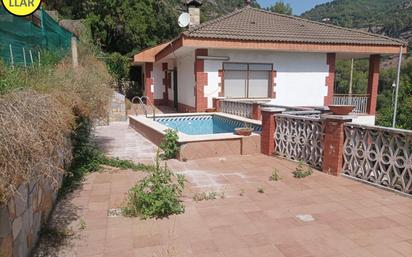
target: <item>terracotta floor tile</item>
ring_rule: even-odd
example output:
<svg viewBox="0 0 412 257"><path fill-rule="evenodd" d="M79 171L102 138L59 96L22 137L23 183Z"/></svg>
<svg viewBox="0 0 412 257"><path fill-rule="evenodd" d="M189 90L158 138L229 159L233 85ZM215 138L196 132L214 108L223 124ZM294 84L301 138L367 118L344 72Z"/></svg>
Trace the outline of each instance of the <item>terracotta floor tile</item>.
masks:
<svg viewBox="0 0 412 257"><path fill-rule="evenodd" d="M301 257L312 256L311 253L300 244L297 242L290 241L289 243L285 244L274 244L285 257Z"/></svg>
<svg viewBox="0 0 412 257"><path fill-rule="evenodd" d="M119 208L126 198L127 190L146 174L140 172L124 171L114 171L106 173L94 173L86 177L84 185L72 194L70 203L74 206L73 212L86 222L86 228L73 243L73 250L77 253L77 257L108 257L113 256L162 257L173 249L175 257L240 257L244 256L257 257L300 257L314 256L319 257L358 257L411 256L412 234L412 201L405 197L341 177L333 177L317 171L310 177L303 179L294 179L292 173L297 164L287 160L260 155L252 156L225 156L185 162L171 160L167 163L171 169L186 175L188 180L184 194L186 213L161 220L117 217L107 218L107 208ZM156 147L124 123L119 123L98 129L98 135L113 139L107 151L111 156L152 163L155 155ZM210 201L194 202L192 197L195 192L209 191L225 192L225 197ZM282 179L271 183L268 179L274 168L278 169ZM310 222L302 222L295 217L299 214L311 214L315 220ZM258 187L264 187L265 193L261 194L257 192ZM79 222L75 221L69 225L76 228Z"/></svg>
<svg viewBox="0 0 412 257"><path fill-rule="evenodd" d="M137 236L134 238L133 245L134 248L145 248L150 247L161 246L165 244L165 242L161 239L163 238L162 235L158 234L153 234L155 235L149 235Z"/></svg>
<svg viewBox="0 0 412 257"><path fill-rule="evenodd" d="M412 256L412 243L410 242L405 241L397 243L391 245L390 247L397 252L405 256L405 257Z"/></svg>
<svg viewBox="0 0 412 257"><path fill-rule="evenodd" d="M194 255L219 252L218 251L218 248L214 242L215 241L209 240L205 240L207 241L199 241L191 243L191 248Z"/></svg>
<svg viewBox="0 0 412 257"><path fill-rule="evenodd" d="M379 244L380 245L374 245L366 247L365 249L375 256L384 257L405 257L405 256L389 247L388 246Z"/></svg>

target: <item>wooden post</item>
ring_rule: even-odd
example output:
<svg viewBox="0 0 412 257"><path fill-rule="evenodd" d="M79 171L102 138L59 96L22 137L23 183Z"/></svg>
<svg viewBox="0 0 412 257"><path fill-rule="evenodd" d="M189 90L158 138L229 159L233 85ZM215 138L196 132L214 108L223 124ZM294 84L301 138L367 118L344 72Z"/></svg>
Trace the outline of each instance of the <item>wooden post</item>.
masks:
<svg viewBox="0 0 412 257"><path fill-rule="evenodd" d="M78 56L77 41L76 37L72 37L71 39L71 43L72 57L73 68L76 69L78 68Z"/></svg>

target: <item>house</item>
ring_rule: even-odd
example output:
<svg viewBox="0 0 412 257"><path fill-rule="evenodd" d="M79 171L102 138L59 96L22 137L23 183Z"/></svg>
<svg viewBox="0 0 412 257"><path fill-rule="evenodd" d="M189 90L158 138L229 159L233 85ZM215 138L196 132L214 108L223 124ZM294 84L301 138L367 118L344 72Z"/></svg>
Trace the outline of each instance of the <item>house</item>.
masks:
<svg viewBox="0 0 412 257"><path fill-rule="evenodd" d="M406 47L407 43L400 40L356 30L349 29L290 16L273 13L246 5L245 7L222 17L200 24L198 17L191 18L190 28L171 41L143 51L134 56L134 65L142 65L144 70L145 95L157 105L167 105L175 108L180 112L202 112L213 106L213 98L219 97L239 99L268 99L272 104L287 106L327 106L333 104L356 104L356 111L365 123L374 124L378 92L380 58L385 55L399 55L401 47ZM370 67L367 91L363 96L334 95L335 64L338 59L369 58ZM199 15L199 1L188 1L190 6L190 15ZM197 2L192 6L190 2Z"/></svg>

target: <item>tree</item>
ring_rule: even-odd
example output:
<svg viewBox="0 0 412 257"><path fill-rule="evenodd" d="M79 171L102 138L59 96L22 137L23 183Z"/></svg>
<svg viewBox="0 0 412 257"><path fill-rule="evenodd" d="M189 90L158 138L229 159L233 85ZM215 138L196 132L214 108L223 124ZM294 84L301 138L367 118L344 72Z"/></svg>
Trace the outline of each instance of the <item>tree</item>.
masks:
<svg viewBox="0 0 412 257"><path fill-rule="evenodd" d="M399 91L398 101L397 118L397 127L404 129L412 130L412 120L411 116L412 110L412 59L409 59L403 66L401 72L401 81ZM379 125L391 127L392 125L393 113L393 108L392 99L393 95L392 84L396 77L396 67L382 71L382 80L380 81L382 90L378 99L378 107L377 124Z"/></svg>
<svg viewBox="0 0 412 257"><path fill-rule="evenodd" d="M100 45L105 52L118 52L122 54L129 54L168 40L174 37L179 33L180 29L176 24L177 17L179 13L172 4L166 4L166 1L144 0L135 1L133 0L88 0L83 3L82 7L85 14L87 14L86 20L91 29L93 38L96 44ZM176 0L170 2L176 2Z"/></svg>
<svg viewBox="0 0 412 257"><path fill-rule="evenodd" d="M292 15L292 11L293 11L290 5L283 2L283 0L280 0L273 5L268 8L269 11L281 14Z"/></svg>

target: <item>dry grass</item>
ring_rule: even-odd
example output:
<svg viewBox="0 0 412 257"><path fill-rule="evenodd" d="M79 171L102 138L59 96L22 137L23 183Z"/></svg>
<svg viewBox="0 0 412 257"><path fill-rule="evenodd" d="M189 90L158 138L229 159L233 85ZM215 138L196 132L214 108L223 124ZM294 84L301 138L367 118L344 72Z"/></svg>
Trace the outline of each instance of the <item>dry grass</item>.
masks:
<svg viewBox="0 0 412 257"><path fill-rule="evenodd" d="M37 76L30 72L21 72L22 76L29 73L32 83L28 89L13 91L0 96L0 204L6 201L16 190L18 186L35 178L44 177L53 178L56 172L64 172L64 166L69 164L71 157L70 136L74 128L75 116L81 116L94 121L107 118L110 98L112 91L110 87L112 79L108 73L105 65L94 57L88 50L83 48L80 52L80 67L76 70L72 69L70 59L66 59L52 69L39 71Z"/></svg>
<svg viewBox="0 0 412 257"><path fill-rule="evenodd" d="M6 200L16 189L18 185L32 179L43 176L50 177L56 172L64 172L61 161L62 157L67 163L70 159L71 154L68 140L70 133L73 116L67 108L61 108L60 103L54 99L49 95L44 95L31 91L22 91L8 94L0 98L0 140L0 202Z"/></svg>

